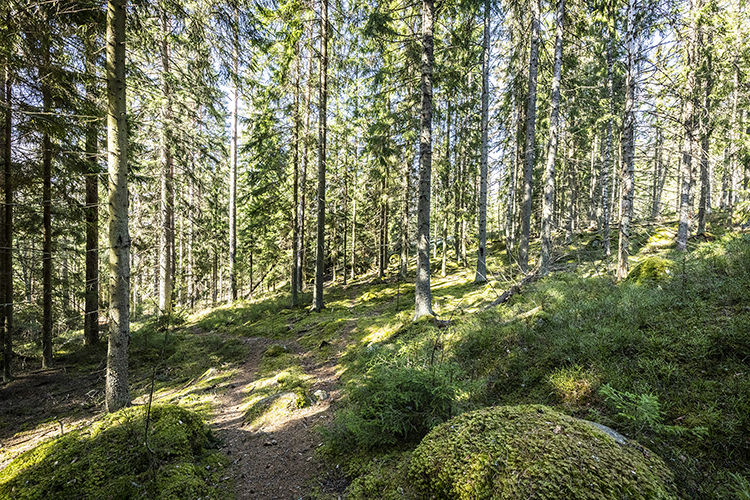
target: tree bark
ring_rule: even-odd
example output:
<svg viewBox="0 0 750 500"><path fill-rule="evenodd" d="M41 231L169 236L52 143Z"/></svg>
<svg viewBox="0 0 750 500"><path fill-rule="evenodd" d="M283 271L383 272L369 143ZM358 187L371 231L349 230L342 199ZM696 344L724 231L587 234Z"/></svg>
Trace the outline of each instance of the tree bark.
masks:
<svg viewBox="0 0 750 500"><path fill-rule="evenodd" d="M614 80L613 76L614 40L616 27L612 25L616 22L614 11L609 13L611 18L608 21L607 71L608 99L609 114L607 124L605 152L601 178L602 194L601 200L602 206L602 240L605 256L607 257L611 256L610 233L610 196L609 175L612 164L614 116Z"/></svg>
<svg viewBox="0 0 750 500"><path fill-rule="evenodd" d="M432 104L434 55L433 50L434 0L422 0L422 45L421 68L421 112L420 157L418 212L417 235L417 271L415 285L415 320L428 315L433 315L431 295L430 276L430 206L431 184L432 154Z"/></svg>
<svg viewBox="0 0 750 500"><path fill-rule="evenodd" d="M43 189L42 193L43 219L43 250L42 254L43 266L43 311L42 334L42 368L50 368L52 363L52 247L51 204L51 181L52 145L49 129L45 128L43 132L42 147ZM51 112L52 98L50 84L51 75L50 62L50 34L46 32L43 36L43 68L41 68L41 85L44 112L48 117Z"/></svg>
<svg viewBox="0 0 750 500"><path fill-rule="evenodd" d="M635 22L637 11L636 0L629 0L627 11L627 53L626 96L624 124L624 141L621 180L622 191L621 196L621 206L619 236L618 262L616 278L619 282L626 278L629 270L629 240L631 220L633 215L634 189L634 179L635 130L636 124L635 118L636 74L636 29Z"/></svg>
<svg viewBox="0 0 750 500"><path fill-rule="evenodd" d="M298 307L299 303L300 279L299 267L301 264L301 249L299 246L300 224L302 207L299 199L300 159L299 151L300 147L300 74L301 56L298 43L296 47L297 55L295 65L294 93L295 105L294 109L293 148L293 167L294 171L293 184L293 216L292 227L293 231L292 244L292 265L291 288L291 307Z"/></svg>
<svg viewBox="0 0 750 500"><path fill-rule="evenodd" d="M12 84L9 64L6 60L4 71L5 83L3 91L6 105L4 116L4 146L3 150L4 168L4 198L5 202L4 225L4 280L3 294L4 300L4 331L3 382L10 382L12 378L12 371L11 367L13 355L12 351L13 323L13 206L12 147L12 108L11 104L12 98ZM7 17L10 19L10 12Z"/></svg>
<svg viewBox="0 0 750 500"><path fill-rule="evenodd" d="M159 279L158 313L159 317L169 317L172 309L173 268L173 254L174 236L173 219L174 197L174 169L172 151L172 116L171 87L169 83L170 61L170 48L168 39L169 27L168 14L162 9L161 18L162 28L161 51L162 91L165 99L162 110L161 163L162 161L160 211L161 215Z"/></svg>
<svg viewBox="0 0 750 500"><path fill-rule="evenodd" d="M654 175L652 191L652 197L651 218L655 220L659 216L661 197L661 191L662 185L661 180L663 176L663 166L662 162L663 152L663 132L661 124L657 123L654 165Z"/></svg>
<svg viewBox="0 0 750 500"><path fill-rule="evenodd" d="M519 250L519 265L523 273L528 273L528 258L532 205L532 182L535 157L535 137L537 86L538 62L538 56L540 41L540 11L539 0L531 0L532 16L532 32L529 62L529 72L528 95L526 123L526 140L525 149L523 206L521 239Z"/></svg>
<svg viewBox="0 0 750 500"><path fill-rule="evenodd" d="M478 230L478 243L476 272L474 282L482 283L487 281L486 272L486 240L487 206L488 160L489 87L490 32L490 0L485 0L484 7L484 26L483 49L482 84L481 134L480 175Z"/></svg>
<svg viewBox="0 0 750 500"><path fill-rule="evenodd" d="M5 219L6 207L3 194L3 203L0 203L0 223L4 226L0 230L0 283L4 284L9 280L9 276L6 270L6 248ZM0 118L0 153L3 165L3 171L0 180L0 191L4 194L6 191L5 167L6 163L5 153L7 140L5 130L6 126L5 113ZM6 92L6 59L1 58L2 66L0 69L0 103L2 103L1 109L10 109L10 102L5 102ZM6 334L5 329L5 314L6 308L4 304L0 304L0 350L4 344ZM0 284L0 302L5 303L5 287Z"/></svg>
<svg viewBox="0 0 750 500"><path fill-rule="evenodd" d="M110 302L109 317L110 321L107 362L105 402L107 412L113 412L130 404L128 377L129 315L130 311L129 296L130 271L129 252L131 243L128 226L128 185L125 63L126 0L108 0L107 17L107 98L109 194L109 274Z"/></svg>
<svg viewBox="0 0 750 500"><path fill-rule="evenodd" d="M96 345L99 340L99 249L99 195L98 188L99 164L97 159L99 118L95 105L97 91L96 84L96 72L95 49L88 35L83 40L86 48L86 69L89 79L86 86L86 95L93 114L96 118L91 118L86 131L86 160L88 169L85 176L86 192L85 208L86 226L86 260L84 334L84 345Z"/></svg>
<svg viewBox="0 0 750 500"><path fill-rule="evenodd" d="M328 0L321 0L321 9L320 69L319 116L318 172L317 215L316 262L313 308L317 313L324 307L323 300L323 287L325 260L324 250L325 246L325 203L326 145L327 123L327 96L328 44Z"/></svg>
<svg viewBox="0 0 750 500"><path fill-rule="evenodd" d="M563 38L564 0L557 0L557 10L555 19L556 29L555 55L551 99L551 106L549 134L549 139L545 172L543 205L542 212L542 226L540 276L546 276L549 272L551 245L551 231L555 192L555 162L558 144L558 131L560 96Z"/></svg>
<svg viewBox="0 0 750 500"><path fill-rule="evenodd" d="M695 115L696 89L697 37L697 22L698 13L702 6L702 0L691 2L691 13L693 18L690 25L686 49L687 63L687 75L684 94L685 98L683 124L685 134L683 147L681 185L677 242L677 250L686 251L689 232L689 222L691 206L693 178L693 158L695 151L695 137L696 119Z"/></svg>
<svg viewBox="0 0 750 500"><path fill-rule="evenodd" d="M239 86L239 44L238 35L235 31L233 42L233 75L234 85L232 90L230 108L230 162L229 185L229 274L230 302L234 302L237 298L236 269L235 271L237 243L236 215L237 207L237 175L238 121ZM235 7L235 22L238 23L238 11ZM239 30L239 27L235 25L232 29Z"/></svg>
<svg viewBox="0 0 750 500"><path fill-rule="evenodd" d="M401 212L401 233L400 244L401 248L400 255L400 274L401 278L406 278L408 269L408 259L409 241L408 236L409 208L411 200L411 172L413 161L413 156L407 152L404 168L404 176L402 196L403 200ZM411 151L407 144L407 148Z"/></svg>
<svg viewBox="0 0 750 500"><path fill-rule="evenodd" d="M710 122L711 96L713 88L713 68L712 47L713 37L709 33L706 47L700 42L703 61L701 75L704 93L703 103L700 116L700 126L701 148L700 166L701 186L698 215L698 223L697 234L704 234L706 229L706 219L711 210L710 194L711 190L709 159L709 145L712 128Z"/></svg>
<svg viewBox="0 0 750 500"><path fill-rule="evenodd" d="M595 127L592 131L593 136L590 166L589 202L589 227L599 229L599 225L597 215L598 197L598 183L599 181L596 168L597 164L597 154L599 147L598 142L599 136L598 131Z"/></svg>

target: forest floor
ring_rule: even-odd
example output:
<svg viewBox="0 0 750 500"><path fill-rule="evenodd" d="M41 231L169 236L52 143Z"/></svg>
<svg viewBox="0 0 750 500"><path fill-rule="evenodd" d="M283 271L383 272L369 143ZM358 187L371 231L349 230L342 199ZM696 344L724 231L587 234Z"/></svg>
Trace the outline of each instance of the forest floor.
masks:
<svg viewBox="0 0 750 500"><path fill-rule="evenodd" d="M275 342L271 339L256 337L246 340L251 353L227 385L228 390L217 397L213 424L223 443L222 451L231 459L230 473L235 479L237 500L304 499L311 482L317 481L320 488L328 492L343 491L348 483L339 479L335 469L331 470L331 465L316 459L314 452L322 443L315 426L324 425L332 418L334 405L339 396L335 361L317 363L298 345L286 343L293 353L302 355L304 371L313 379L311 391L323 390L327 397L309 406L289 411L276 412L274 418L255 427L248 424L245 418L248 389L257 378L263 352Z"/></svg>
<svg viewBox="0 0 750 500"><path fill-rule="evenodd" d="M320 363L294 342L285 344L303 359L303 367L312 380L311 391L323 390L326 397L309 406L290 411L276 412L273 419L256 427L250 426L245 418L248 389L258 376L263 352L274 343L273 339L255 337L244 339L249 349L247 359L234 370L234 376L223 383L212 404L214 417L209 421L220 441L222 451L230 460L229 475L235 479L235 492L237 500L296 500L304 498L313 481L325 493L343 492L348 483L332 464L316 459L314 452L322 443L316 427L327 423L332 418L333 408L340 395L335 359ZM98 370L85 376L69 372L66 366L58 366L50 369L22 372L10 383L0 388L0 471L20 454L37 446L42 442L74 429L87 426L101 414L101 407L95 403L103 385L103 372Z"/></svg>
<svg viewBox="0 0 750 500"><path fill-rule="evenodd" d="M429 428L437 420L491 406L542 404L563 413L609 426L662 457L674 475L680 498L750 498L748 471L750 379L748 375L750 256L750 234L733 234L693 243L688 254L673 251L674 227L642 226L628 279L617 285L612 276L613 261L602 260L595 236L583 237L556 261L554 275L534 282L514 281L499 244L490 253L491 282L476 286L473 269L451 262L445 277L435 274L432 284L433 307L439 321L413 321L414 285L393 273L383 280L370 273L351 283L326 287L324 311L289 307L289 295L269 293L263 300L241 301L196 312L178 312L166 328L147 316L132 323L130 353L131 396L139 414L153 394L154 405L176 405L198 413L214 432L203 452L227 457L214 476L202 461L196 483L212 492L202 498L325 500L401 497L413 485L406 473L412 451L423 436L393 434L406 421L410 429ZM106 343L84 347L79 332L62 332L56 341L54 368L41 370L33 335L18 342L14 381L0 386L0 499L14 465L7 466L15 457L38 446L53 468L59 465L53 447L42 443L103 419ZM501 305L492 305L513 288L520 290ZM166 466L157 479L178 481ZM444 394L452 395L450 405L442 404ZM299 302L310 304L308 293Z"/></svg>
<svg viewBox="0 0 750 500"><path fill-rule="evenodd" d="M319 429L331 423L336 404L340 397L338 361L346 346L345 340L357 321L348 321L340 331L340 340L321 357L318 349L307 349L294 340L258 336L237 338L220 330L207 330L195 325L185 325L192 338L210 345L234 341L243 344L244 359L227 364L220 370L212 368L185 384L168 383L154 393L154 402L188 403L198 393L203 412L218 441L220 449L229 461L226 477L233 478L236 500L308 499L311 490L328 495L343 493L349 482L335 463L327 462L314 452L323 444ZM21 356L11 383L0 386L0 474L19 455L75 429L88 427L103 415L104 361L93 362L104 354L105 345L100 345L90 350L56 356L56 365L48 369L30 369ZM253 423L248 417L248 400L258 388L253 384L270 373L263 373L262 366L265 352L271 347L282 345L290 357L298 360L309 396L321 390L321 397L310 397L302 407L267 409L265 417ZM149 370L135 370L131 367L134 405L146 405L148 398ZM140 346L137 335L131 348L136 359L147 350Z"/></svg>

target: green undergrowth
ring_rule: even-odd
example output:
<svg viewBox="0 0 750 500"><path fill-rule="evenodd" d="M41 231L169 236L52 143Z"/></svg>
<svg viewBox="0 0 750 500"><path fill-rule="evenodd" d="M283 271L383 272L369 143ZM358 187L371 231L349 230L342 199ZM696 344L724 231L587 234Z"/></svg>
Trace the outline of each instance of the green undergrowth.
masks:
<svg viewBox="0 0 750 500"><path fill-rule="evenodd" d="M173 499L198 498L219 500L232 498L232 487L225 474L227 459L212 447L215 443L201 415L176 406L157 405L152 407L147 425L145 406L132 407L105 416L88 428L72 431L59 438L48 441L21 455L0 473L0 498L24 500L41 499L79 500L120 499Z"/></svg>
<svg viewBox="0 0 750 500"><path fill-rule="evenodd" d="M271 421L280 413L292 411L307 406L311 403L311 397L308 393L311 385L310 377L304 373L299 355L294 354L285 346L281 344L273 344L264 351L259 371L255 379L248 388L249 396L246 406L244 419L252 427L257 428Z"/></svg>
<svg viewBox="0 0 750 500"><path fill-rule="evenodd" d="M435 304L445 300L446 307L438 316L449 325L429 321L412 323L408 312L379 318L376 323L357 322L358 334L341 361L346 379L345 403L327 432L325 450L335 459L366 464L349 468L353 482L349 491L373 492L381 484L392 484L412 460L410 452L433 427L463 412L496 405L544 404L563 413L605 424L648 447L666 461L682 498L742 498L750 461L750 329L750 236L729 233L707 242L692 243L688 253L678 253L667 243L671 229L641 228L633 258L630 278L617 285L607 272L579 274L559 272L528 286L506 304L484 311L483 306L509 285L473 286L471 273L433 280ZM371 298L383 305L388 288L381 284ZM369 463L366 457L380 457L391 452L388 460ZM368 498L364 492L351 498Z"/></svg>

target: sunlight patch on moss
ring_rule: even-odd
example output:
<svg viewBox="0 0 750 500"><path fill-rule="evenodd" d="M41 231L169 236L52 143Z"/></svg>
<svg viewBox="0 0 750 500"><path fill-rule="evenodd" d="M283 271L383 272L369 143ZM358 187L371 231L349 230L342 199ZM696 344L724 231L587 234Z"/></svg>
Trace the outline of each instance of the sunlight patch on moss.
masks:
<svg viewBox="0 0 750 500"><path fill-rule="evenodd" d="M210 450L212 437L201 416L178 406L152 406L147 433L148 447L144 443L146 409L142 406L128 408L106 416L88 428L70 432L60 438L49 441L22 455L4 470L0 483L0 497L19 499L98 499L102 498L125 499L140 497L173 499L182 498L201 498L231 499L231 483L222 483L227 460L221 454Z"/></svg>

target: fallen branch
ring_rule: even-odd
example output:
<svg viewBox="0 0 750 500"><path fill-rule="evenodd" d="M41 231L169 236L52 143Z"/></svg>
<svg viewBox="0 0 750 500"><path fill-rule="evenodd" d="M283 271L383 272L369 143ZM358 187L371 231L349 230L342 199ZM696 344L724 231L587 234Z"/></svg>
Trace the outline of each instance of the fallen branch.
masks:
<svg viewBox="0 0 750 500"><path fill-rule="evenodd" d="M539 277L538 272L534 270L534 272L524 277L518 285L514 285L509 289L502 294L494 301L488 305L485 309L486 310L499 305L507 302L515 295L521 293L521 287L527 285L536 281Z"/></svg>

